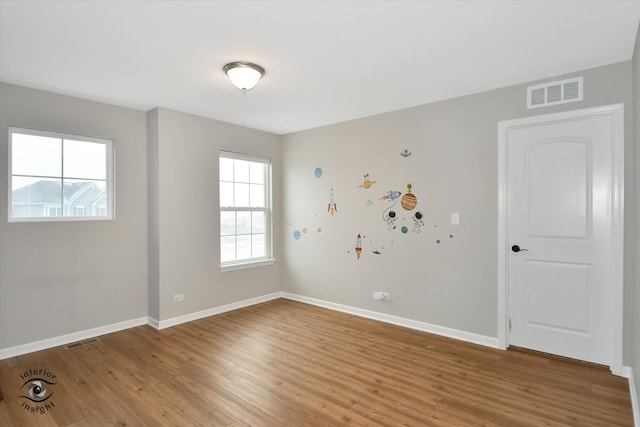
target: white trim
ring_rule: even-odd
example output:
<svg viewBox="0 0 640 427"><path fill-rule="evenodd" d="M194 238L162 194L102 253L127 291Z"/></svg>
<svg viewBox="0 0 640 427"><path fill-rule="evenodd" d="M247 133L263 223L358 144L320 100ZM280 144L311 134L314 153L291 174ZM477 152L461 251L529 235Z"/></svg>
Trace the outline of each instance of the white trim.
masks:
<svg viewBox="0 0 640 427"><path fill-rule="evenodd" d="M277 299L281 297L281 292L276 292L274 293L265 295L212 308L179 316L164 320L159 321L152 319L154 323L149 323L150 325L159 330L196 320L234 310L242 308Z"/></svg>
<svg viewBox="0 0 640 427"><path fill-rule="evenodd" d="M569 120L579 118L601 116L611 116L613 123L612 148L612 189L613 193L612 210L612 240L613 282L614 289L611 303L612 323L612 359L609 367L614 375L624 376L625 370L623 364L623 295L624 209L624 103L605 106L569 111L498 122L498 320L498 347L504 349L508 348L508 289L507 278L509 273L507 260L509 240L508 231L508 186L509 180L507 168L508 150L508 133L510 129L538 124Z"/></svg>
<svg viewBox="0 0 640 427"><path fill-rule="evenodd" d="M635 381L632 368L628 367L624 367L628 370L629 387L632 407L632 411L634 416L634 423L635 427L640 427L640 403L638 400L638 389L636 388Z"/></svg>
<svg viewBox="0 0 640 427"><path fill-rule="evenodd" d="M78 341L87 339L123 330L147 324L148 320L146 316L138 318L107 325L85 330L33 342L3 349L0 349L0 360L63 345Z"/></svg>
<svg viewBox="0 0 640 427"><path fill-rule="evenodd" d="M220 267L220 272L226 272L239 270L258 267L266 266L274 264L276 260L271 258L270 259L258 260L251 261L247 262L230 264L222 265Z"/></svg>
<svg viewBox="0 0 640 427"><path fill-rule="evenodd" d="M147 324L155 329L160 329L160 321L156 319L149 316L147 318Z"/></svg>
<svg viewBox="0 0 640 427"><path fill-rule="evenodd" d="M496 338L445 327L405 318L335 303L285 292L282 292L280 297L292 300L358 316L382 322L396 325L424 332L426 332L458 340L493 348L498 348L498 341Z"/></svg>

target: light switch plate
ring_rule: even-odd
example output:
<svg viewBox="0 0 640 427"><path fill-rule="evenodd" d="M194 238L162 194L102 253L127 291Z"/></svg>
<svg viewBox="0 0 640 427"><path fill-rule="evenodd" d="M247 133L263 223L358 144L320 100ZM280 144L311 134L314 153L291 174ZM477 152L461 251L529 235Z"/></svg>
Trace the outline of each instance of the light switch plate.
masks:
<svg viewBox="0 0 640 427"><path fill-rule="evenodd" d="M460 223L460 214L458 213L451 213L451 225L459 225Z"/></svg>

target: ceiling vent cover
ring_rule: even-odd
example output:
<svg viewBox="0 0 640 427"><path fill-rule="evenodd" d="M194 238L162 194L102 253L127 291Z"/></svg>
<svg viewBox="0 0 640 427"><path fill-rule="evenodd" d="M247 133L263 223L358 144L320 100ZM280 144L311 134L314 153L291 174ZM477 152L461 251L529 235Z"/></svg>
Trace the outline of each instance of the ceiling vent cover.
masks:
<svg viewBox="0 0 640 427"><path fill-rule="evenodd" d="M578 77L559 81L555 81L528 87L527 90L527 107L528 109L578 101L583 101L583 77Z"/></svg>

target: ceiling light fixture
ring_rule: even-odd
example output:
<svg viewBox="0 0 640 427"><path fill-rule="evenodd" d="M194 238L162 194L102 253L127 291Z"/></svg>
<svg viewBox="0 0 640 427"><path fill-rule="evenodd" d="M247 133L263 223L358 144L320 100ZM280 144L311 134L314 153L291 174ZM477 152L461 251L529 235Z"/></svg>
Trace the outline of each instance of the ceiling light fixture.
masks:
<svg viewBox="0 0 640 427"><path fill-rule="evenodd" d="M229 78L234 86L244 92L250 90L257 85L258 81L265 75L265 68L255 64L246 62L232 62L227 64L223 68L223 70Z"/></svg>

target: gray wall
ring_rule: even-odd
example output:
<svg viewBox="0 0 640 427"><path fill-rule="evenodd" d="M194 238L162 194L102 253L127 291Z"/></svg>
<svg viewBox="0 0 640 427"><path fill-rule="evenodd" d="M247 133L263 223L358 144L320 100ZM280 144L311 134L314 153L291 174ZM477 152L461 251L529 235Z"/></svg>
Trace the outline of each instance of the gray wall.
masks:
<svg viewBox="0 0 640 427"><path fill-rule="evenodd" d="M635 138L635 208L636 240L635 238L636 255L635 264L636 268L635 289L635 296L632 310L634 314L634 324L629 327L630 336L632 337L633 357L631 365L634 371L637 396L637 402L640 403L640 27L637 34L633 59L633 82Z"/></svg>
<svg viewBox="0 0 640 427"><path fill-rule="evenodd" d="M159 306L150 308L151 316L159 321L279 291L281 287L281 263L250 269L220 273L219 266L218 166L220 150L271 157L273 166L274 218L279 218L280 190L281 149L279 136L170 110L159 108L148 113L150 131L149 166L150 180L155 188L150 189L150 270L149 302ZM173 303L174 294L185 294L184 302ZM277 242L274 249L277 259L280 252ZM279 236L279 229L276 225L274 235Z"/></svg>
<svg viewBox="0 0 640 427"><path fill-rule="evenodd" d="M147 315L147 201L146 178L146 116L141 112L6 84L0 84L0 349L141 317ZM7 223L7 157L8 129L10 125L113 139L116 150L116 212L114 221L15 223Z"/></svg>
<svg viewBox="0 0 640 427"><path fill-rule="evenodd" d="M159 274L160 270L159 261L159 215L157 214L159 207L159 166L158 162L159 140L158 108L147 112L147 161L148 183L148 210L149 214L148 219L148 287L147 291L148 295L148 316L155 320L160 320L159 306L160 302L159 289Z"/></svg>
<svg viewBox="0 0 640 427"><path fill-rule="evenodd" d="M632 153L632 63L626 62L556 77L584 76L585 101L527 111L525 87L533 82L288 135L284 137L284 186L283 235L286 290L293 293L497 338L497 123L503 120L616 103L625 103L627 154ZM631 342L634 246L633 231L633 155L626 157L626 222L625 261L625 343ZM412 213L396 207L399 217L397 225L405 224L410 228L406 234L388 230L382 216L389 202L379 199L389 190L405 191L410 181L425 223L419 234L412 232ZM333 186L339 212L332 217L326 212L329 193ZM392 295L388 303L372 301L373 290L386 290ZM358 232L365 236L360 260L355 256L354 249ZM361 188L364 173L377 182L368 189ZM452 212L461 214L460 226L449 225ZM300 239L293 238L293 231L307 228ZM398 154L405 148L414 153L406 159ZM625 346L625 362L630 362L631 346ZM314 178L315 167L324 168L322 177Z"/></svg>

